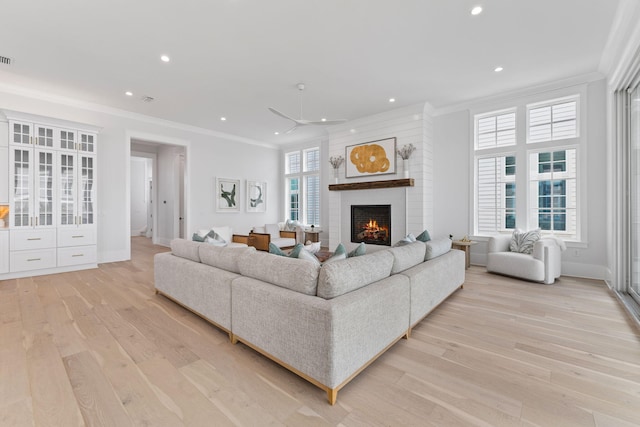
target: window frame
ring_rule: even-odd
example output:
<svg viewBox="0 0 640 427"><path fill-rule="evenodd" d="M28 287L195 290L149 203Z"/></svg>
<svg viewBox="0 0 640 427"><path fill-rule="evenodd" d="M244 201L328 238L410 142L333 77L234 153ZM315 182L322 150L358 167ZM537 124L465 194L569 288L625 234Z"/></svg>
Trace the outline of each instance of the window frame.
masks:
<svg viewBox="0 0 640 427"><path fill-rule="evenodd" d="M321 199L321 153L320 146L314 146L284 151L284 158L285 163L284 172L284 179L285 195L284 202L285 218L290 220L291 207L290 198L292 193L290 189L290 183L291 179L298 179L298 221L304 225L312 225L307 223L307 219L309 215L309 209L307 199L309 195L309 191L307 182L309 177L317 177L319 182L318 189L317 211L316 216L319 221L321 221L321 209L320 205ZM300 171L291 173L289 170L289 156L296 154L300 156ZM317 151L317 169L311 169L308 163L307 154L314 151ZM315 227L321 225L314 223Z"/></svg>
<svg viewBox="0 0 640 427"><path fill-rule="evenodd" d="M588 83L573 86L543 91L517 97L506 97L491 103L485 103L469 110L470 129L474 132L470 136L470 167L472 172L470 194L470 205L473 210L469 216L469 224L470 234L480 240L484 240L492 235L512 233L511 229L491 233L478 231L478 216L476 200L478 196L477 160L479 157L507 155L512 152L516 152L516 228L531 229L530 224L534 224L531 218L530 193L529 152L561 151L563 149L576 149L576 213L576 229L575 236L568 237L557 232L555 234L562 238L572 247L586 248L588 243L587 229L588 219L586 186L587 176L587 121L585 116L587 109L587 95ZM528 142L529 110L545 106L566 102L576 100L576 137L539 142ZM516 110L516 144L509 146L498 146L491 148L478 149L476 132L478 119L507 112ZM554 234L544 229L543 234Z"/></svg>

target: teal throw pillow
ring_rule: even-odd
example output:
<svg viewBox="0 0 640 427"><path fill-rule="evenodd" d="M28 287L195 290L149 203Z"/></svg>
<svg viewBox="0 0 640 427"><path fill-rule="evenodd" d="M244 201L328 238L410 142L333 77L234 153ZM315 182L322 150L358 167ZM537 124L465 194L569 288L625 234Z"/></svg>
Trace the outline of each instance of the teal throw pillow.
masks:
<svg viewBox="0 0 640 427"><path fill-rule="evenodd" d="M366 246L364 242L361 242L356 248L347 254L347 257L352 257L364 255L366 252Z"/></svg>
<svg viewBox="0 0 640 427"><path fill-rule="evenodd" d="M269 243L269 253L281 256L287 256L287 254L283 252L280 248L273 243Z"/></svg>
<svg viewBox="0 0 640 427"><path fill-rule="evenodd" d="M431 239L429 232L426 230L425 230L415 238L416 240L424 242L430 241Z"/></svg>
<svg viewBox="0 0 640 427"><path fill-rule="evenodd" d="M197 233L193 233L192 238L193 241L199 242L203 242L206 240Z"/></svg>
<svg viewBox="0 0 640 427"><path fill-rule="evenodd" d="M347 257L347 253L345 247L344 247L341 242L336 248L333 255L328 259L324 261L325 264L337 261L346 259Z"/></svg>
<svg viewBox="0 0 640 427"><path fill-rule="evenodd" d="M299 258L299 252L303 250L304 246L302 243L299 243L294 246L294 248L290 251L289 256L290 257L295 258Z"/></svg>

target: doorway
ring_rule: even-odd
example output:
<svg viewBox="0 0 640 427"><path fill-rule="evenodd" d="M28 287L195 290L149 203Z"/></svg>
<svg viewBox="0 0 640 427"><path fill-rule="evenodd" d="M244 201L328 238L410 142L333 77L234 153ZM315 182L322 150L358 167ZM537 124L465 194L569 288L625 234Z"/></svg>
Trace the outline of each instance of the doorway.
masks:
<svg viewBox="0 0 640 427"><path fill-rule="evenodd" d="M130 194L129 207L129 231L130 237L143 236L151 239L153 244L169 246L172 239L184 236L186 221L187 194L186 190L187 176L186 157L187 145L180 145L144 138L136 138L130 137L130 159L129 190Z"/></svg>

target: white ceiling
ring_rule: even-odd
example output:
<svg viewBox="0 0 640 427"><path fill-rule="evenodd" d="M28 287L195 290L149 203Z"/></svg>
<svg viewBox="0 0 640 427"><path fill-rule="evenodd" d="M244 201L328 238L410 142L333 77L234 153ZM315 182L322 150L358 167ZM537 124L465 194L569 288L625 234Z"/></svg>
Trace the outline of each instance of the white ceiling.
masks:
<svg viewBox="0 0 640 427"><path fill-rule="evenodd" d="M181 0L17 0L1 2L0 55L13 58L12 66L0 65L0 82L179 122L272 144L287 143L324 134L324 127L302 128L290 135L273 135L290 128L293 123L272 114L266 107L273 107L296 118L299 114L297 82L307 83L303 99L304 119L354 119L424 101L438 108L525 87L597 71L619 0ZM485 8L482 14L474 17L468 12L478 3ZM171 56L170 64L159 61L162 53ZM144 95L156 98L149 104L139 99ZM500 74L493 71L498 64L505 68ZM134 93L133 98L123 95L128 89ZM398 99L394 105L388 102L390 96Z"/></svg>

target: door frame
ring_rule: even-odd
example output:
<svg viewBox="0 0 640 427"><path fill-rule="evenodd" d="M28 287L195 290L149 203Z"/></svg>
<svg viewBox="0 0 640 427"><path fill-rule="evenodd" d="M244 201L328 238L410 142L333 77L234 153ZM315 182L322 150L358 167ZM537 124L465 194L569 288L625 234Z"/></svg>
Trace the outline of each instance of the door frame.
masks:
<svg viewBox="0 0 640 427"><path fill-rule="evenodd" d="M175 146L183 148L185 159L183 200L185 213L184 218L184 226L185 230L190 230L190 199L189 188L191 164L190 148L191 142L187 140L143 132L127 130L125 134L125 157L126 179L125 201L126 225L124 229L126 233L126 251L127 259L131 259L131 238L130 234L131 222L131 205L130 201L131 193L130 183L131 177L131 149L132 143L136 141L145 142L155 145L160 145ZM156 162L154 166L153 174L154 178L154 192L155 202L153 208L154 219L153 224L154 229L152 242L158 245L157 228L157 196L158 188L157 181L158 171Z"/></svg>

